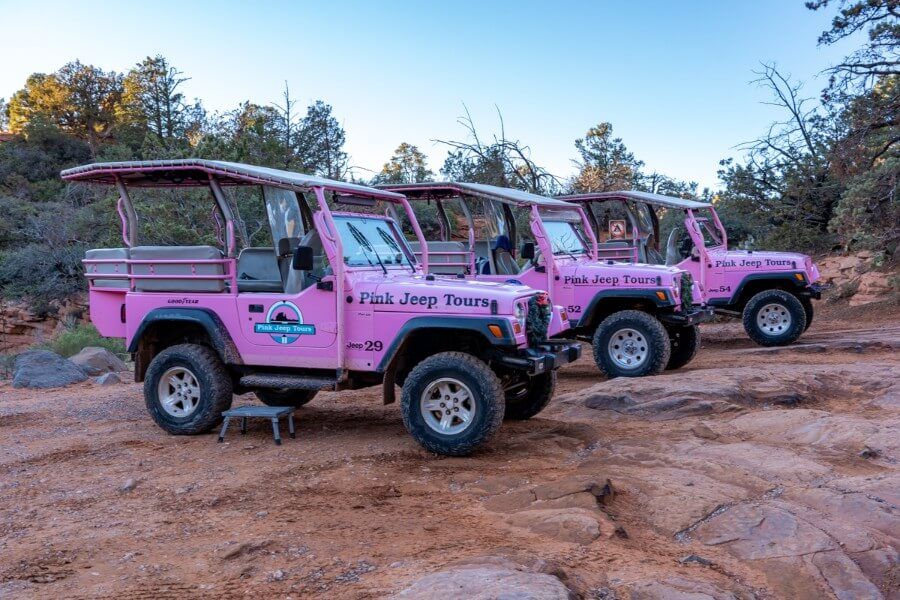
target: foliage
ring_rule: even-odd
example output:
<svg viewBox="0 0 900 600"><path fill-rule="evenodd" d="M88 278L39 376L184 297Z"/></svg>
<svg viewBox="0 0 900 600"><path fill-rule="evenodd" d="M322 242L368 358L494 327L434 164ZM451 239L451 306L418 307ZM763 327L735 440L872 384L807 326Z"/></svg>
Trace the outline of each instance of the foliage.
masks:
<svg viewBox="0 0 900 600"><path fill-rule="evenodd" d="M414 145L403 142L398 146L390 160L384 165L381 171L373 179L373 183L416 183L432 180L434 173L428 169L426 156Z"/></svg>
<svg viewBox="0 0 900 600"><path fill-rule="evenodd" d="M6 102L4 98L0 97L0 132L6 131L8 127L8 107Z"/></svg>
<svg viewBox="0 0 900 600"><path fill-rule="evenodd" d="M322 101L311 102L305 114L298 114L286 86L282 105L260 105L246 101L232 111L209 116L199 101L187 102L181 89L187 78L163 56L147 57L123 75L74 61L49 74L33 74L7 104L0 104L1 126L8 124L17 137L0 144L0 288L4 297L29 298L37 310L46 310L52 301L86 288L80 261L88 247L120 246L114 190L82 185L67 186L59 177L60 170L95 160L133 160L197 156L284 168L340 179L347 175L349 158L344 149L345 135L330 106ZM135 190L132 197L140 214L141 241L150 244L216 244L209 192L175 190L147 192ZM266 218L258 196L227 192L242 218L238 222L239 235L249 243L258 242Z"/></svg>
<svg viewBox="0 0 900 600"><path fill-rule="evenodd" d="M44 345L48 349L64 357L72 357L86 347L102 347L119 356L126 354L123 340L116 338L107 338L102 336L92 324L82 323L64 330L53 339Z"/></svg>
<svg viewBox="0 0 900 600"><path fill-rule="evenodd" d="M575 141L575 146L581 158L575 163L579 171L571 185L572 191L577 193L607 191L639 188L641 173L644 163L636 158L627 149L621 138L613 138L613 126L607 122L602 122L588 130L584 137Z"/></svg>
<svg viewBox="0 0 900 600"><path fill-rule="evenodd" d="M813 0L806 3L807 9L818 10L837 3L840 8L833 20L831 29L822 33L819 38L819 45L830 45L843 40L859 32L866 31L868 43L853 52L841 62L830 69L832 75L830 86L832 92L854 85L864 87L881 78L900 75L900 4L895 0L837 0Z"/></svg>
<svg viewBox="0 0 900 600"><path fill-rule="evenodd" d="M114 72L107 72L90 65L84 65L78 60L65 65L50 75L37 73L28 78L24 88L13 95L9 103L10 130L19 133L24 132L28 125L38 122L55 126L88 142L95 155L99 149L100 141L112 136L116 122L116 107L122 99L122 77Z"/></svg>

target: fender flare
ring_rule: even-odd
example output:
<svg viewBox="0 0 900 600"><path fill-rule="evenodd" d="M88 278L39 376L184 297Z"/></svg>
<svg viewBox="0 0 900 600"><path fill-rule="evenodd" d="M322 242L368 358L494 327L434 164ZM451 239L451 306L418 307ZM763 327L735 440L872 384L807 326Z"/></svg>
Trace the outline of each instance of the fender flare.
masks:
<svg viewBox="0 0 900 600"><path fill-rule="evenodd" d="M762 281L770 281L780 283L788 282L792 287L792 289L801 291L810 286L805 271L795 270L790 271L762 273L752 273L745 276L738 285L729 299L710 299L709 304L715 306L730 306L735 305L740 298L747 284L751 282ZM796 274L804 275L802 282L796 278Z"/></svg>
<svg viewBox="0 0 900 600"><path fill-rule="evenodd" d="M157 308L147 313L142 320L129 345L127 351L131 353L137 352L141 339L151 326L158 323L167 322L176 324L183 323L189 323L199 325L208 335L213 347L225 364L244 364L237 348L222 320L215 312L206 309L194 308Z"/></svg>
<svg viewBox="0 0 900 600"><path fill-rule="evenodd" d="M668 288L653 288L651 289L622 289L616 290L612 289L602 290L595 294L577 322L573 327L586 327L591 320L591 318L598 306L602 301L609 299L626 299L645 300L649 301L658 308L671 308L676 305L670 294ZM657 296L657 292L662 292L666 299L662 300Z"/></svg>
<svg viewBox="0 0 900 600"><path fill-rule="evenodd" d="M416 330L428 329L463 330L481 335L490 345L499 346L517 346L509 320L486 317L426 316L425 316L410 318L397 333L377 365L376 372L382 373L386 372L404 343ZM488 325L499 325L503 334L503 338L496 338L488 329Z"/></svg>

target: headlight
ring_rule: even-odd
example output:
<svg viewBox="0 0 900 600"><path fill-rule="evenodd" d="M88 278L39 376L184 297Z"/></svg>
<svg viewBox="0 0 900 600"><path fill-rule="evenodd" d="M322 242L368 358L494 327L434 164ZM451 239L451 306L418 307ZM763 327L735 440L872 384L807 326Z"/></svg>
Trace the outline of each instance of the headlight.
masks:
<svg viewBox="0 0 900 600"><path fill-rule="evenodd" d="M523 303L518 302L515 304L514 315L515 317L523 328L525 327L527 315L527 306Z"/></svg>

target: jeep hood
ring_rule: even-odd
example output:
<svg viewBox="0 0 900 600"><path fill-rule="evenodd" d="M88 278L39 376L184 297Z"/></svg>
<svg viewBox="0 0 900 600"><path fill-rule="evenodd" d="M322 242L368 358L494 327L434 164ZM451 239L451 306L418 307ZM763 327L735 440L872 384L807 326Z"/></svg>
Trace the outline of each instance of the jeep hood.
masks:
<svg viewBox="0 0 900 600"><path fill-rule="evenodd" d="M729 270L770 272L775 271L804 271L810 276L813 270L813 264L811 258L805 254L790 252L730 250L717 249L708 252L714 267Z"/></svg>
<svg viewBox="0 0 900 600"><path fill-rule="evenodd" d="M376 277L359 279L347 290L347 295L352 297L354 302L362 306L371 306L375 311L416 312L427 314L490 314L513 315L515 300L534 296L537 291L525 285L484 281L436 277L429 279L421 275L391 273L386 277L380 274ZM496 303L496 309L492 308L492 303Z"/></svg>
<svg viewBox="0 0 900 600"><path fill-rule="evenodd" d="M678 287L680 283L680 276L687 271L673 266L629 263L614 263L578 262L574 275L581 277L588 277L591 281L596 277L600 278L598 284L616 287L640 288ZM567 268L563 267L560 272L565 273Z"/></svg>

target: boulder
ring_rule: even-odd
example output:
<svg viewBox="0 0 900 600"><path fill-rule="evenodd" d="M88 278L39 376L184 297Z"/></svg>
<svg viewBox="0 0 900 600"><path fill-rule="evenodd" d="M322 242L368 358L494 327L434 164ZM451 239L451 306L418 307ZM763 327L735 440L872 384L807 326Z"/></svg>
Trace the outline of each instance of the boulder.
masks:
<svg viewBox="0 0 900 600"><path fill-rule="evenodd" d="M123 361L107 349L100 347L85 347L78 353L69 359L74 363L82 367L88 375L96 376L105 373L125 371L127 367Z"/></svg>
<svg viewBox="0 0 900 600"><path fill-rule="evenodd" d="M889 274L875 271L871 271L861 276L858 289L855 295L851 298L849 303L851 307L888 300L893 292L893 289L889 281Z"/></svg>
<svg viewBox="0 0 900 600"><path fill-rule="evenodd" d="M630 600L737 600L738 596L729 591L722 590L709 582L689 580L681 577L673 577L662 580L644 580L633 583L629 586ZM746 597L751 594L741 594Z"/></svg>
<svg viewBox="0 0 900 600"><path fill-rule="evenodd" d="M106 386L119 384L123 383L116 373L109 372L95 378L94 381L97 385Z"/></svg>
<svg viewBox="0 0 900 600"><path fill-rule="evenodd" d="M85 381L87 376L81 367L51 351L43 350L31 350L18 355L14 361L13 376L13 387L20 388L51 388L64 386Z"/></svg>
<svg viewBox="0 0 900 600"><path fill-rule="evenodd" d="M550 509L528 510L516 513L507 518L506 522L511 526L527 529L531 532L549 537L558 541L585 545L589 544L599 537L601 533L600 524L595 516L594 512L581 508L571 508L569 509ZM609 524L607 535L611 536L615 525Z"/></svg>
<svg viewBox="0 0 900 600"><path fill-rule="evenodd" d="M397 599L443 600L447 598L465 598L471 600L494 600L518 598L533 600L567 600L572 597L570 590L556 577L550 574L533 572L504 559L485 560L474 564L463 564L424 576L393 597Z"/></svg>

